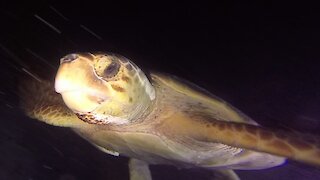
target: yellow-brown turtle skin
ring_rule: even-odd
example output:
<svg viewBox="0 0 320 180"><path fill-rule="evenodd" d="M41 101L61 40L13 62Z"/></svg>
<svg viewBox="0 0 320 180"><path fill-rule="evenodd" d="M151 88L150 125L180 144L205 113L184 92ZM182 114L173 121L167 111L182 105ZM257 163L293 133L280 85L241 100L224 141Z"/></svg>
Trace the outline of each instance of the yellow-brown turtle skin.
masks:
<svg viewBox="0 0 320 180"><path fill-rule="evenodd" d="M32 117L53 125L70 127L76 132L91 143L110 152L117 152L122 155L142 160L152 164L170 164L183 167L198 167L215 168L222 167L232 169L261 169L281 165L285 159L279 156L288 157L300 161L320 165L320 159L319 140L312 137L303 137L299 135L276 131L270 131L259 126L252 120L222 100L182 83L174 77L157 73L150 73L150 83L154 89L147 97L154 92L155 98L151 98L143 112L129 117L135 117L121 123L97 120L89 117L82 110L88 108L84 106L80 108L75 107L72 111L64 104L62 98L51 89L54 84L46 82L29 85L28 89L23 89L23 96L24 108L28 115ZM80 57L90 59L99 55L91 54L76 54ZM123 91L117 91L121 94L131 89L129 84ZM135 82L126 78L121 83ZM124 117L120 110L117 115ZM70 102L69 106L75 106L74 102ZM98 112L102 112L100 108Z"/></svg>

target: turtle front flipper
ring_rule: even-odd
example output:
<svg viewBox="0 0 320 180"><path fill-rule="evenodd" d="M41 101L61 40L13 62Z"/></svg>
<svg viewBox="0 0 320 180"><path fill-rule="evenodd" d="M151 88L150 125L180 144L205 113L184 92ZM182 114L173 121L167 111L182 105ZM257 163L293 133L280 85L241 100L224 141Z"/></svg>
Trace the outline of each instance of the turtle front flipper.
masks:
<svg viewBox="0 0 320 180"><path fill-rule="evenodd" d="M320 145L319 138L300 134L281 131L274 131L258 126L241 123L221 121L199 114L195 114L191 115L186 112L175 112L160 126L168 133L176 134L176 136L192 138L198 141L226 144L226 145L262 152L268 153L315 165L320 165Z"/></svg>
<svg viewBox="0 0 320 180"><path fill-rule="evenodd" d="M152 180L151 172L150 171L149 166L146 162L136 159L131 158L129 162L129 168L130 180Z"/></svg>
<svg viewBox="0 0 320 180"><path fill-rule="evenodd" d="M61 96L54 91L54 85L48 81L42 80L38 80L28 79L21 82L19 87L20 105L23 110L26 114L26 115L30 117L41 121L51 125L69 127L75 127L85 125L85 123L79 119L77 117L72 111L67 108L62 99Z"/></svg>

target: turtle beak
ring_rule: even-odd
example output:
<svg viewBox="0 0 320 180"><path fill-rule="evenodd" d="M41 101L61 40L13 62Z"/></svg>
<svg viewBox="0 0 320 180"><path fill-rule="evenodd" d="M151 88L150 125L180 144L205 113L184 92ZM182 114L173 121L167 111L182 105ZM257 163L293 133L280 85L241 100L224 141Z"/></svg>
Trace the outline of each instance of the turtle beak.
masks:
<svg viewBox="0 0 320 180"><path fill-rule="evenodd" d="M78 58L66 61L63 61L62 60L55 79L55 91L61 94L64 101L67 106L71 109L76 112L90 112L97 108L100 104L108 99L107 93L108 89L104 86L102 81L97 77L93 70L92 61L85 59Z"/></svg>

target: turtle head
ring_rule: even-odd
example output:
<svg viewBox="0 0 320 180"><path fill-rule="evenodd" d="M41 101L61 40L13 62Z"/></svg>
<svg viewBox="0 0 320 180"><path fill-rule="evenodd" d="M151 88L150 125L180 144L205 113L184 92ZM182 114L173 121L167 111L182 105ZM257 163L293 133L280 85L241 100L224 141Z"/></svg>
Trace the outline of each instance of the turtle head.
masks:
<svg viewBox="0 0 320 180"><path fill-rule="evenodd" d="M78 53L67 55L61 59L60 64L55 80L55 88L56 92L60 93L65 103L73 112L77 114L79 118L87 122L97 124L105 124L109 123L122 124L131 122L142 115L150 105L155 96L154 89L146 76L136 65L126 58L112 54L98 53L94 54L90 53Z"/></svg>

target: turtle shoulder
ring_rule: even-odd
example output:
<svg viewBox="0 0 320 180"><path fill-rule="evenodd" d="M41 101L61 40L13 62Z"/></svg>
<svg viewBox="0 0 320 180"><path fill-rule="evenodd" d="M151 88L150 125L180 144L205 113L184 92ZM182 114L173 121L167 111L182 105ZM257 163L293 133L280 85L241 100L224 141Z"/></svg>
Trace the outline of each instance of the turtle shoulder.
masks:
<svg viewBox="0 0 320 180"><path fill-rule="evenodd" d="M189 98L194 102L193 111L198 111L204 115L210 114L217 118L218 120L239 122L244 123L250 124L257 125L257 123L239 110L220 98L216 96L204 89L190 82L172 75L156 72L150 73L152 83L156 86L162 88L166 88L177 93ZM183 101L181 103L184 101L180 99L179 101Z"/></svg>
<svg viewBox="0 0 320 180"><path fill-rule="evenodd" d="M19 90L20 106L26 115L32 118L46 123L51 125L67 127L74 127L85 126L86 124L79 119L77 117L70 109L66 107L61 96L54 91L54 86L52 81L37 79L24 79L19 85Z"/></svg>

